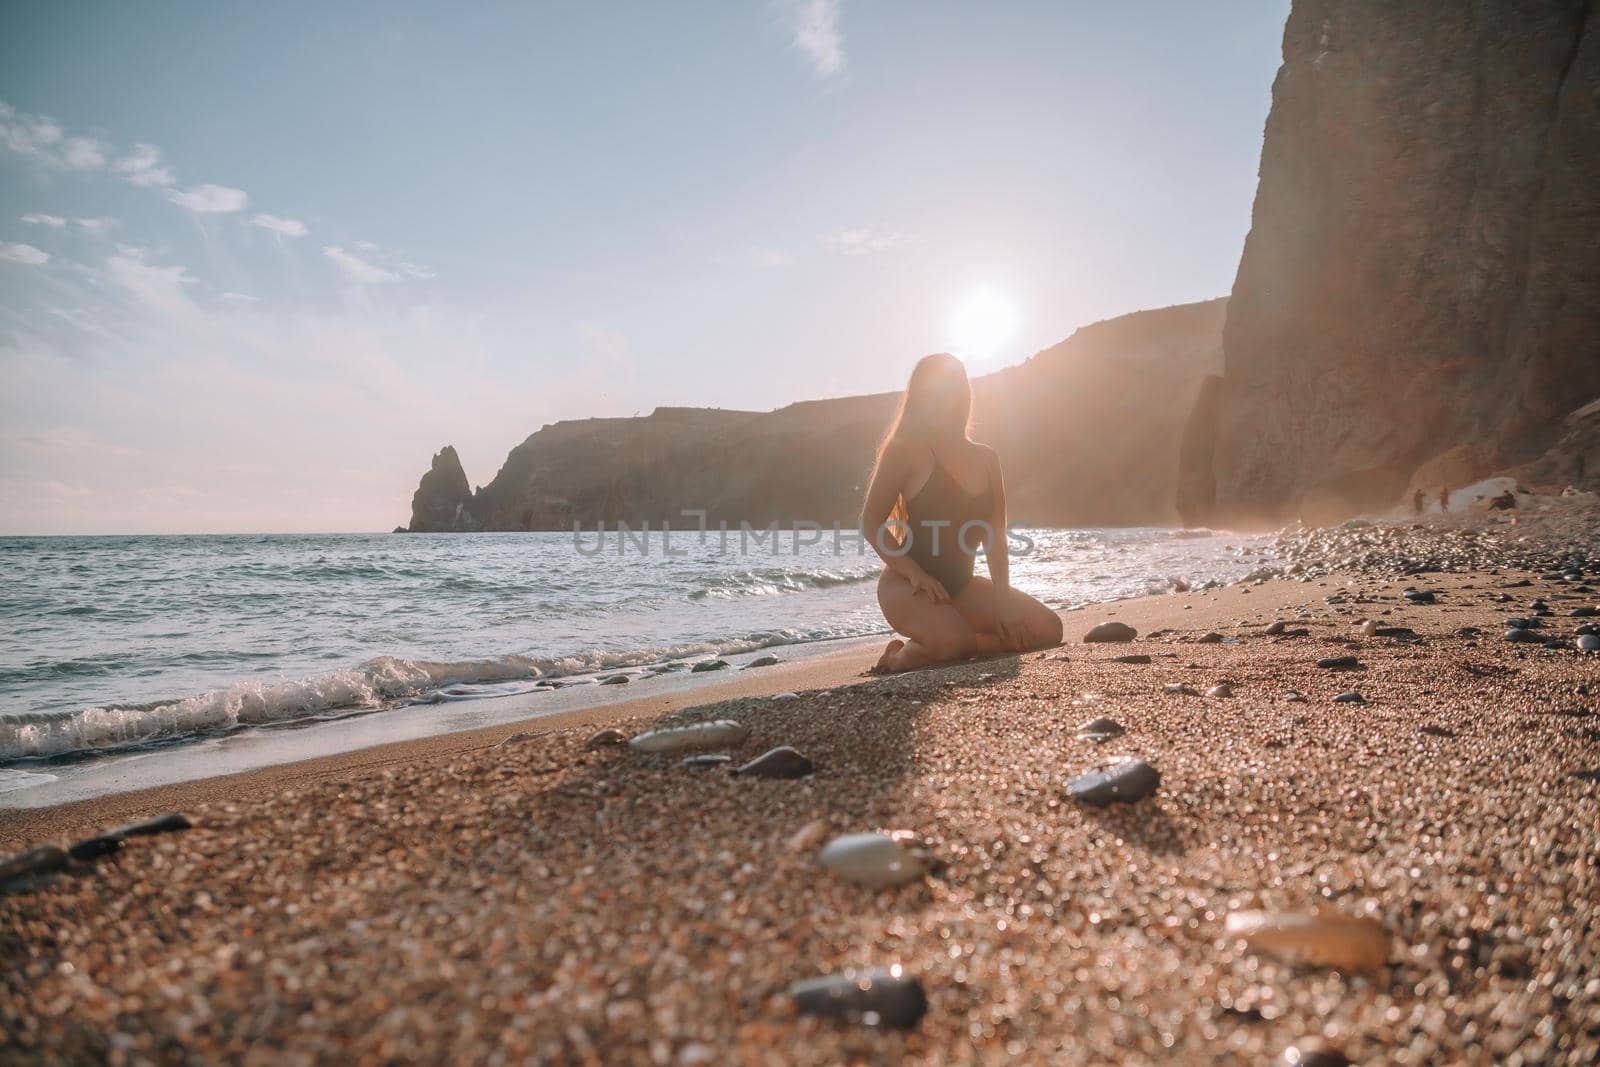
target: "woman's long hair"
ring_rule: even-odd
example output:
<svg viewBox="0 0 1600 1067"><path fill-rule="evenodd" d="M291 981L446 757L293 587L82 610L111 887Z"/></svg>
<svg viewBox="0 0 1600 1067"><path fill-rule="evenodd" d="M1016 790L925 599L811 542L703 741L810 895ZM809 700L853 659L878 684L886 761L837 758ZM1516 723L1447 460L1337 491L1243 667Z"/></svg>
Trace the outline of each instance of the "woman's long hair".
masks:
<svg viewBox="0 0 1600 1067"><path fill-rule="evenodd" d="M969 433L972 400L971 387L964 366L958 358L946 353L939 353L922 357L914 367L893 419L877 450L873 471L874 478L885 452L893 442L911 440L926 442L958 432L964 437ZM890 535L898 546L909 518L904 496L899 495L885 524L892 527ZM876 532L862 531L874 537Z"/></svg>

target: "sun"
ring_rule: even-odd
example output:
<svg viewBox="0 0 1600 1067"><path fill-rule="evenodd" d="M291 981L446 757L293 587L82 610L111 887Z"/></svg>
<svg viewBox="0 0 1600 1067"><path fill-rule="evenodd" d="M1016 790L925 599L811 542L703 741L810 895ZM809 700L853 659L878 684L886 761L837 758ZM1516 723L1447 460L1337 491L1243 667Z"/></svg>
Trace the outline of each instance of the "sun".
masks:
<svg viewBox="0 0 1600 1067"><path fill-rule="evenodd" d="M1020 324L1020 317L1013 302L1002 292L991 286L983 286L969 293L953 310L949 324L949 338L956 355L980 363L995 359L1014 338Z"/></svg>

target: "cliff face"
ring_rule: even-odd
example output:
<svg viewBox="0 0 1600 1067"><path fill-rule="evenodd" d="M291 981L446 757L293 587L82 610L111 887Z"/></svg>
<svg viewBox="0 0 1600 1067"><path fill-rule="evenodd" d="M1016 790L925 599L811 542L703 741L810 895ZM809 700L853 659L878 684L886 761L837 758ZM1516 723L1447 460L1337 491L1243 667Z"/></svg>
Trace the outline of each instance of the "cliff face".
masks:
<svg viewBox="0 0 1600 1067"><path fill-rule="evenodd" d="M471 514L472 493L455 448L447 445L434 456L429 471L424 474L413 497L410 531L460 531L479 529L479 523Z"/></svg>
<svg viewBox="0 0 1600 1067"><path fill-rule="evenodd" d="M593 528L597 522L686 526L683 509L705 509L711 522L855 524L878 443L897 404L895 393L802 402L768 413L662 407L645 418L571 420L545 427L514 448L495 478L462 506L471 521L493 530ZM1128 315L1092 325L1020 365L974 380L974 434L998 448L1005 463L1011 512L1016 521L1055 525L1159 523L1173 521L1180 433L1205 377L1219 371L1225 299ZM460 530L461 525L418 526L415 508L412 530Z"/></svg>
<svg viewBox="0 0 1600 1067"><path fill-rule="evenodd" d="M1424 463L1468 477L1537 456L1557 437L1562 416L1600 393L1600 6L1588 0L1452 0L1448 3L1397 3L1392 0L1295 0L1266 130L1253 222L1236 279L1224 334L1225 378L1216 441L1217 494L1225 516L1277 518L1305 506L1329 515L1391 505Z"/></svg>

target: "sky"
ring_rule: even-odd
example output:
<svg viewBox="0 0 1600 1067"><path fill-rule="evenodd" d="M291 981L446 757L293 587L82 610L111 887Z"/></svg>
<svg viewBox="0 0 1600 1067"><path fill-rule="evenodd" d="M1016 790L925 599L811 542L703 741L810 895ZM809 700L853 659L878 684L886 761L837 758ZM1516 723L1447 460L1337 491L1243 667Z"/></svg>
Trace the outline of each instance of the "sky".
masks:
<svg viewBox="0 0 1600 1067"><path fill-rule="evenodd" d="M1288 1L987 4L892 0L427 5L8 2L0 18L0 534L380 531L409 520L410 497L435 450L453 443L473 484L488 483L511 447L550 422L687 405L766 410L802 399L898 389L921 354L954 349L975 373L1018 361L1100 318L1228 294L1245 237Z"/></svg>

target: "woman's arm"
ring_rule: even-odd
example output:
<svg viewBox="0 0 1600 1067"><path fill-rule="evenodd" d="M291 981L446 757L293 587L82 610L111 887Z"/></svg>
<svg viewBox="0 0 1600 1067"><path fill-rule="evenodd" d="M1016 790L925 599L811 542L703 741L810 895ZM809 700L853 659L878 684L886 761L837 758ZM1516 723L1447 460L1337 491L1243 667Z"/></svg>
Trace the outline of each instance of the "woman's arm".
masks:
<svg viewBox="0 0 1600 1067"><path fill-rule="evenodd" d="M1009 570L1009 546L1007 536L1007 509L1003 475L998 455L993 449L987 449L993 506L987 521L985 551L995 599L994 610L1001 632L1018 652L1034 646L1033 637L1028 627L1026 616L1016 598L1010 595Z"/></svg>
<svg viewBox="0 0 1600 1067"><path fill-rule="evenodd" d="M866 537L887 567L908 580L916 593L926 594L936 603L949 601L948 591L903 551L896 551L889 531L883 530L900 496L910 470L910 458L902 446L892 442L884 451L868 490L861 517L861 535ZM903 535L910 536L910 530L902 530Z"/></svg>

